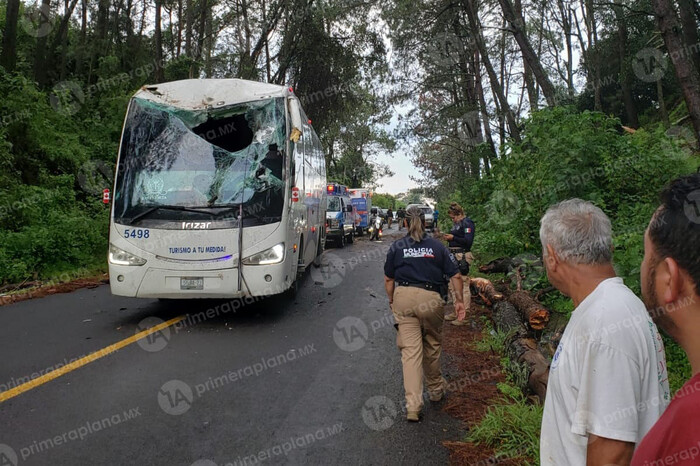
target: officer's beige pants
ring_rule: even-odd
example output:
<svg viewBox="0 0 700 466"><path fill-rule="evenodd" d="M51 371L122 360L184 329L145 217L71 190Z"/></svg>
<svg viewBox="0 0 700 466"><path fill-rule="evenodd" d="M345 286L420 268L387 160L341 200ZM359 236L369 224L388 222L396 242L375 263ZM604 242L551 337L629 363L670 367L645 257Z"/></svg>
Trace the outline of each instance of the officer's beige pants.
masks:
<svg viewBox="0 0 700 466"><path fill-rule="evenodd" d="M470 280L469 276L462 275L463 283L463 301L465 305L465 309L469 310L471 302ZM467 262L471 265L473 264L474 258L471 252L467 252L466 255ZM449 286L452 296L452 302L455 303L455 291L453 288L451 281L450 280ZM455 253L455 259L459 261L464 253Z"/></svg>
<svg viewBox="0 0 700 466"><path fill-rule="evenodd" d="M408 412L419 412L423 407L423 376L425 375L426 383L429 393L433 394L443 393L445 382L441 375L440 362L442 334L442 326L444 318L444 302L438 293L414 287L405 287L401 286L395 288L392 308L398 328L397 343L402 355L403 376L406 395L406 406Z"/></svg>

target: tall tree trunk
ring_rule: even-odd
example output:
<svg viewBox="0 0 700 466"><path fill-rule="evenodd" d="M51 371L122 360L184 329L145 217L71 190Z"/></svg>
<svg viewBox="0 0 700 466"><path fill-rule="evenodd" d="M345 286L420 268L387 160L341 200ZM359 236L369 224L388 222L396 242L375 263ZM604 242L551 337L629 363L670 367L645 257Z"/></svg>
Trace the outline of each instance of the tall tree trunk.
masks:
<svg viewBox="0 0 700 466"><path fill-rule="evenodd" d="M161 23L162 9L162 0L155 0L155 29L154 33L155 51L155 80L159 83L164 81L163 59L162 40L162 27Z"/></svg>
<svg viewBox="0 0 700 466"><path fill-rule="evenodd" d="M46 80L46 73L48 68L47 63L47 46L48 38L47 34L41 34L37 39L34 60L34 65L33 70L34 78L40 87L44 87ZM45 28L49 21L50 10L51 6L51 0L42 0L39 17L39 30Z"/></svg>
<svg viewBox="0 0 700 466"><path fill-rule="evenodd" d="M523 76L527 91L530 109L535 112L539 107L539 97L537 91L537 86L531 69L523 54L521 53L523 64ZM522 4L521 0L514 0L514 7L517 17L525 25L525 20L522 8Z"/></svg>
<svg viewBox="0 0 700 466"><path fill-rule="evenodd" d="M175 48L176 46L175 41L176 35L174 29L174 23L172 19L172 7L168 11L168 31L170 39L170 57L176 57L176 52Z"/></svg>
<svg viewBox="0 0 700 466"><path fill-rule="evenodd" d="M213 32L213 24L212 11L213 10L209 9L207 14L206 31L206 52L204 68L205 75L208 79L212 77L212 53L214 48L215 40Z"/></svg>
<svg viewBox="0 0 700 466"><path fill-rule="evenodd" d="M492 90L499 101L501 109L507 122L510 134L516 142L521 142L520 131L516 122L515 117L504 93L502 85L499 81L490 59L488 53L484 38L481 31L481 26L477 14L475 0L463 0L463 2L471 29L474 36L474 42L479 52L491 84Z"/></svg>
<svg viewBox="0 0 700 466"><path fill-rule="evenodd" d="M70 20L79 0L72 0L67 5L64 16L62 17L56 34L49 49L49 57L45 59L44 67L51 68L56 68L60 69L61 79L64 79L66 74L66 57L68 53L68 32L70 24ZM59 56L59 63L55 64L55 57ZM45 79L46 71L43 71L40 75ZM38 83L43 84L43 81L37 80Z"/></svg>
<svg viewBox="0 0 700 466"><path fill-rule="evenodd" d="M270 82L271 76L271 68L269 46L269 33L266 32L265 39L265 62L266 68L267 82ZM262 6L263 24L267 24L266 4L265 0L262 0Z"/></svg>
<svg viewBox="0 0 700 466"><path fill-rule="evenodd" d="M16 63L17 26L20 4L20 0L7 0L6 11L6 19L2 42L2 51L0 55L0 66L3 66L7 72L14 71Z"/></svg>
<svg viewBox="0 0 700 466"><path fill-rule="evenodd" d="M638 113L632 91L631 77L628 64L628 35L627 22L621 4L616 0L616 4L612 6L615 16L617 25L618 47L620 82L628 125L633 128L639 128Z"/></svg>
<svg viewBox="0 0 700 466"><path fill-rule="evenodd" d="M77 75L84 75L84 70L87 44L87 4L88 0L81 0L81 23L78 44L79 45L76 52L76 65L75 69Z"/></svg>
<svg viewBox="0 0 700 466"><path fill-rule="evenodd" d="M178 0L177 7L178 5L178 11L177 16L178 22L177 35L176 58L179 58L181 53L182 34L183 26L183 0Z"/></svg>
<svg viewBox="0 0 700 466"><path fill-rule="evenodd" d="M88 82L93 82L94 69L98 66L98 57L107 55L109 46L107 38L108 33L110 1L108 0L98 0L98 9L95 30L96 42L91 48L91 52L90 67L88 75Z"/></svg>
<svg viewBox="0 0 700 466"><path fill-rule="evenodd" d="M201 60L204 49L205 43L204 44L206 33L206 23L208 8L208 4L207 0L201 0L201 8L198 27L199 35L197 43L196 51L195 56L198 62Z"/></svg>
<svg viewBox="0 0 700 466"><path fill-rule="evenodd" d="M573 100L575 93L574 81L573 60L572 26L570 7L562 0L558 0L557 3L561 16L561 23L566 45L567 59L565 63L566 67L566 80L569 100Z"/></svg>
<svg viewBox="0 0 700 466"><path fill-rule="evenodd" d="M194 20L194 9L192 0L186 0L186 4L185 8L186 12L185 31L185 53L187 57L192 57L192 27Z"/></svg>
<svg viewBox="0 0 700 466"><path fill-rule="evenodd" d="M700 39L698 33L698 21L700 21L700 17L696 17L695 13L693 10L693 3L695 3L695 7L700 9L698 0L678 0L680 17L683 28L683 36L686 44L690 46L689 51L696 68L697 73L700 73Z"/></svg>
<svg viewBox="0 0 700 466"><path fill-rule="evenodd" d="M601 90L602 83L601 78L600 64L599 55L596 46L598 42L597 29L597 23L595 15L595 6L593 0L581 0L587 32L588 46L586 57L589 74L589 80L592 80L594 93L594 111L603 111L602 103Z"/></svg>
<svg viewBox="0 0 700 466"><path fill-rule="evenodd" d="M651 0L659 29L663 37L667 50L672 58L676 76L680 84L693 126L698 148L700 148L700 77L696 71L692 61L685 52L689 44L684 43L679 22L670 0Z"/></svg>
<svg viewBox="0 0 700 466"><path fill-rule="evenodd" d="M523 26L516 16L513 6L509 0L499 0L503 11L504 17L508 22L512 33L532 71L542 91L549 106L556 106L556 90L543 67L535 51L532 47L528 39Z"/></svg>
<svg viewBox="0 0 700 466"><path fill-rule="evenodd" d="M497 156L496 149L493 139L492 132L490 126L490 119L488 113L488 108L486 102L484 90L482 84L482 80L480 58L478 51L474 51L475 61L476 89L479 101L479 106L483 123L485 137L491 151L491 156L495 158Z"/></svg>

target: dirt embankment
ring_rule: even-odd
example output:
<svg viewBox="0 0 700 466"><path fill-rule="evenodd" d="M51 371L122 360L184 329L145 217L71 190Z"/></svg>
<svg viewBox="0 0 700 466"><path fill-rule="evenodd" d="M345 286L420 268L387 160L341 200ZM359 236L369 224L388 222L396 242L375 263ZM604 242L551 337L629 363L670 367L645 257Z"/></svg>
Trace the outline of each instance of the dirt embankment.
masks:
<svg viewBox="0 0 700 466"><path fill-rule="evenodd" d="M16 285L10 285L0 288L0 306L11 304L30 299L39 298L60 293L68 293L83 288L94 288L103 284L109 284L109 278L106 273L89 277L85 277L63 282L50 281L46 282L42 282L34 281Z"/></svg>
<svg viewBox="0 0 700 466"><path fill-rule="evenodd" d="M501 397L496 384L505 381L500 364L500 358L495 352L480 352L475 349L474 343L483 338L482 329L482 316L489 316L491 311L473 302L467 316L468 325L456 327L446 322L443 331L443 354L446 364L446 374L449 384L448 395L443 408L449 414L463 421L467 430L483 418L489 406ZM498 457L494 451L481 445L459 441L443 442L450 451L450 465L491 465L496 464L506 466L523 464L523 460Z"/></svg>

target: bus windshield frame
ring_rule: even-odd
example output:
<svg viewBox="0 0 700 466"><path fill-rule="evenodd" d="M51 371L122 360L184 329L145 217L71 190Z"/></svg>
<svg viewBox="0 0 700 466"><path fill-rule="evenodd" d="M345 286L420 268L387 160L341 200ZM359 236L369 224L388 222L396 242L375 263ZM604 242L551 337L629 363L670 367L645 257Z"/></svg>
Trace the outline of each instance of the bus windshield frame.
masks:
<svg viewBox="0 0 700 466"><path fill-rule="evenodd" d="M242 206L244 226L274 223L281 220L285 194L286 157L284 153L287 128L284 98L274 98L232 105L216 109L186 110L161 104L134 96L130 104L123 133L114 199L114 222L125 225L169 229L179 229L182 222L207 220L213 229L237 227L239 213Z"/></svg>

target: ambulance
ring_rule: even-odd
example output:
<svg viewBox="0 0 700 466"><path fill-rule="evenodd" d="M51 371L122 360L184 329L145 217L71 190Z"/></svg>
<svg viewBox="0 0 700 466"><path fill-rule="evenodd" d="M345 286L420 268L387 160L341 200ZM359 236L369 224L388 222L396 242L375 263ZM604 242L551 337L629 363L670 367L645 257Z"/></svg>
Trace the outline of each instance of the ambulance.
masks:
<svg viewBox="0 0 700 466"><path fill-rule="evenodd" d="M355 234L355 221L356 211L352 203L348 188L346 186L335 183L328 183L326 190L326 239L334 242L336 246L340 248L344 247L346 243L353 243Z"/></svg>

